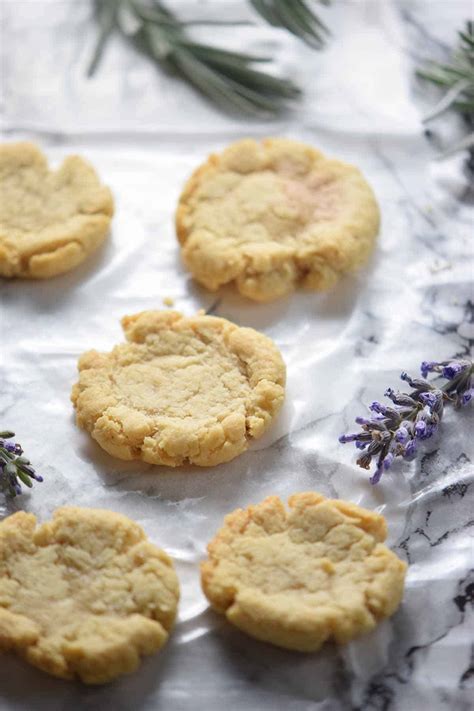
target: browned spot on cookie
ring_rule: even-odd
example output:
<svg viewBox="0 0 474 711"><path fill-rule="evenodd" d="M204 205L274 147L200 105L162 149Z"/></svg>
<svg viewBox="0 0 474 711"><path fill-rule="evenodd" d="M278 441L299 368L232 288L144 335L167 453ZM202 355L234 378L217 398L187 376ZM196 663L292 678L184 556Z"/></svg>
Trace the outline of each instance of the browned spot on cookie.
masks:
<svg viewBox="0 0 474 711"><path fill-rule="evenodd" d="M288 293L298 286L319 290L330 288L345 273L365 262L373 249L379 226L379 211L373 192L357 168L339 161L328 159L307 145L284 139L266 139L261 143L248 139L232 144L220 155L214 155L191 176L182 193L176 213L176 227L184 262L198 281L212 291L227 283L234 282L241 293L258 301L269 301Z"/></svg>

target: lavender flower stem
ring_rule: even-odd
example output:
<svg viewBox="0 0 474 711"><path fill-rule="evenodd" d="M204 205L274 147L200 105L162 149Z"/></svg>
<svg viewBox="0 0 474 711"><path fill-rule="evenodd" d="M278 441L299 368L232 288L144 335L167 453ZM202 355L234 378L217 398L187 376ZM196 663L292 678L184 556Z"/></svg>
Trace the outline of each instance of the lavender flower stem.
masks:
<svg viewBox="0 0 474 711"><path fill-rule="evenodd" d="M375 400L369 408L374 414L371 418L357 417L355 422L361 426L361 432L341 436L338 440L342 443L353 442L358 449L362 449L363 453L357 458L357 464L364 469L370 469L372 459L376 459L376 469L370 480L372 484L378 483L384 471L388 470L397 456L409 460L414 459L420 441L431 438L437 430L442 418L445 403L452 403L456 409L463 406L474 400L474 365L472 360L466 358L440 362L424 361L421 365L423 380L411 378L406 372L402 372L401 379L409 384L412 389L410 393L396 392L389 387L384 394L392 403L388 406ZM438 388L433 381L429 382L425 379L430 372L436 373L439 378L444 378L448 381Z"/></svg>
<svg viewBox="0 0 474 711"><path fill-rule="evenodd" d="M19 444L7 441L14 437L14 433L10 431L2 431L0 434L0 490L7 496L14 497L22 493L21 483L31 489L34 480L39 482L43 481L42 477L35 472L28 459L23 456L23 450Z"/></svg>

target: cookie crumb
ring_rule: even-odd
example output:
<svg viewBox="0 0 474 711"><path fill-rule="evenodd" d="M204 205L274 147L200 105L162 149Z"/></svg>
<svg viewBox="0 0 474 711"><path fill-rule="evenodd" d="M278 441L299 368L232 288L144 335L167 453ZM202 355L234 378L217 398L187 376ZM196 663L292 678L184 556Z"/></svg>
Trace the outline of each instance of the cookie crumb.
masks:
<svg viewBox="0 0 474 711"><path fill-rule="evenodd" d="M174 306L175 302L173 298L171 297L164 297L163 300L162 299L164 305L170 307Z"/></svg>
<svg viewBox="0 0 474 711"><path fill-rule="evenodd" d="M435 258L431 264L430 263L429 269L432 274L435 274L439 272L451 269L452 267L451 263L446 260L442 259Z"/></svg>

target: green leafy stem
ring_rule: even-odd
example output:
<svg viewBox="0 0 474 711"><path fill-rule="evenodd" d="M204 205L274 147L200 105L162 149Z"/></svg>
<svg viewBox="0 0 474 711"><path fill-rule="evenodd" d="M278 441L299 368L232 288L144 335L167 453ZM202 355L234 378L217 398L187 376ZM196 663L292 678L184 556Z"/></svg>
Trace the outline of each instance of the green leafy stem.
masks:
<svg viewBox="0 0 474 711"><path fill-rule="evenodd" d="M428 122L450 110L457 112L464 120L468 128L469 133L464 138L449 149L448 153L453 153L462 149L474 150L474 106L474 21L467 21L464 30L458 32L458 47L453 53L451 61L445 64L433 62L424 69L420 69L417 74L420 78L433 84L443 90L443 94L440 100L430 112L424 118L424 122Z"/></svg>
<svg viewBox="0 0 474 711"><path fill-rule="evenodd" d="M299 87L289 78L280 78L256 68L255 64L269 62L272 58L233 51L193 41L186 28L191 24L236 24L220 20L189 23L181 22L160 0L94 0L95 14L99 28L97 43L89 66L88 75L92 76L98 68L108 41L112 35L119 33L156 64L170 73L187 81L221 108L233 112L256 116L272 116L286 109L301 93ZM250 0L254 9L271 25L286 29L312 47L321 49L330 32L311 7L317 3L328 5L331 0Z"/></svg>

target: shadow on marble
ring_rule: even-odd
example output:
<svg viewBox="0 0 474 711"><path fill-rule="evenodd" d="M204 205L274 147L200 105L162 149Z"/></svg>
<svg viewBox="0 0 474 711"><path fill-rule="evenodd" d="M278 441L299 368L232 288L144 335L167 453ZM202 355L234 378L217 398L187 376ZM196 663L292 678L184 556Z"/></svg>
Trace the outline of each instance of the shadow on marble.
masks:
<svg viewBox="0 0 474 711"><path fill-rule="evenodd" d="M169 665L173 662L170 653L172 646L168 644L155 655L144 658L138 670L107 684L98 686L86 685L80 682L58 679L40 671L10 653L3 656L0 671L0 709L2 700L17 711L55 711L61 709L76 709L99 708L103 711L129 711L131 700L136 711L146 706L148 697L153 694L167 676ZM52 697L56 698L54 706L50 703Z"/></svg>
<svg viewBox="0 0 474 711"><path fill-rule="evenodd" d="M242 499L242 492L249 483L254 492L253 501L259 496L277 494L285 496L292 491L291 480L295 480L294 487L295 491L305 486L330 496L337 494L331 484L331 478L338 465L310 449L298 447L298 437L293 434L283 436L265 448L246 451L230 462L207 468L188 466L174 468L150 465L139 461L128 462L114 458L106 453L90 437L85 436L77 451L80 458L89 465L105 487L109 487L121 492L135 493L176 503L191 499L198 500L205 497L208 506L214 506L217 510L224 506L229 507L247 505ZM288 471L283 492L280 484L275 483L274 472ZM304 435L309 434L305 428Z"/></svg>
<svg viewBox="0 0 474 711"><path fill-rule="evenodd" d="M0 285L2 300L5 304L18 299L27 300L29 308L38 314L55 310L56 305L62 306L73 298L82 285L90 282L102 273L106 272L114 253L113 236L109 235L105 242L99 248L77 267L66 273L44 280L14 279L0 279Z"/></svg>
<svg viewBox="0 0 474 711"><path fill-rule="evenodd" d="M341 671L342 662L336 645L328 642L320 651L313 653L304 653L282 649L267 643L258 641L241 632L220 618L216 620L213 635L215 642L219 649L223 667L228 669L229 675L268 691L277 696L285 697L289 700L312 701L320 701L335 693L335 683ZM217 618L217 614L211 613Z"/></svg>

